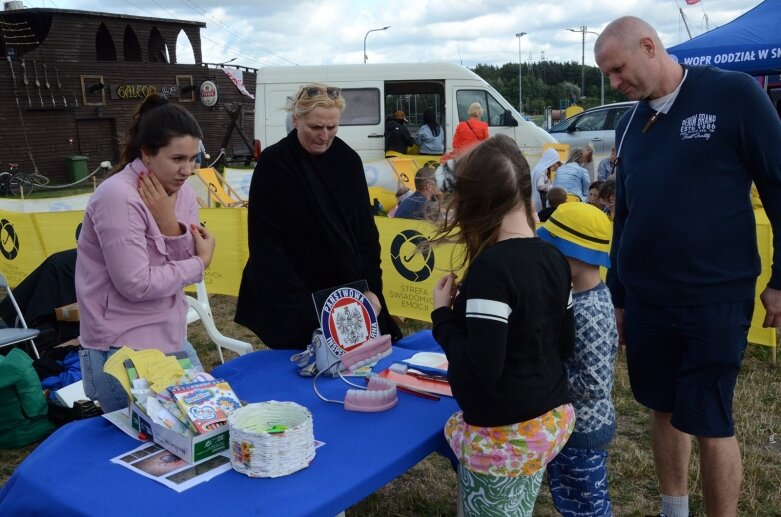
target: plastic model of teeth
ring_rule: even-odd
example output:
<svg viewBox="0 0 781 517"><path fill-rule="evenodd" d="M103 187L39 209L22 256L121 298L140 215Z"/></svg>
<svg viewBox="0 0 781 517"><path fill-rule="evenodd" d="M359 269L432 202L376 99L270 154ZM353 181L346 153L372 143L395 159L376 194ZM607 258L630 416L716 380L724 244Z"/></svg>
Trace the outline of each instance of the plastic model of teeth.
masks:
<svg viewBox="0 0 781 517"><path fill-rule="evenodd" d="M346 410L364 412L378 412L390 409L396 405L398 400L396 386L393 382L375 375L372 375L369 379L368 385L366 389L350 389L346 392L344 404Z"/></svg>

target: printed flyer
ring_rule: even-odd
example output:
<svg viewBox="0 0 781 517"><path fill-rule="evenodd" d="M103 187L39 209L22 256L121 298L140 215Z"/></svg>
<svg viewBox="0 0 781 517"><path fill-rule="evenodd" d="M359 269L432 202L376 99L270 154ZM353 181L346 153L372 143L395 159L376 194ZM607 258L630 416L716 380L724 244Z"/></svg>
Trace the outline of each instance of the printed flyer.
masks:
<svg viewBox="0 0 781 517"><path fill-rule="evenodd" d="M110 460L111 462L125 467L143 476L156 481L178 492L182 492L196 485L209 480L231 469L230 459L227 451L196 464L189 464L180 458L154 442L146 442L140 446Z"/></svg>

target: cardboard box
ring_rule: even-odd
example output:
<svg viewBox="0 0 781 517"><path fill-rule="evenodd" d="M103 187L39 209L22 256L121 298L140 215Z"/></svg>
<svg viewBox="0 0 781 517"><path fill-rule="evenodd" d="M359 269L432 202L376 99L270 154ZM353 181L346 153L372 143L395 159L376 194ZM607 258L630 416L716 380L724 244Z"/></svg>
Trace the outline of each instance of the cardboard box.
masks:
<svg viewBox="0 0 781 517"><path fill-rule="evenodd" d="M228 424L208 433L190 437L182 435L163 426L153 423L150 418L134 404L130 404L130 416L131 426L137 431L142 432L160 445L189 463L196 463L227 450L230 444Z"/></svg>
<svg viewBox="0 0 781 517"><path fill-rule="evenodd" d="M79 309L77 303L73 303L68 305L56 308L55 307L55 312L56 320L60 321L75 322L79 322Z"/></svg>

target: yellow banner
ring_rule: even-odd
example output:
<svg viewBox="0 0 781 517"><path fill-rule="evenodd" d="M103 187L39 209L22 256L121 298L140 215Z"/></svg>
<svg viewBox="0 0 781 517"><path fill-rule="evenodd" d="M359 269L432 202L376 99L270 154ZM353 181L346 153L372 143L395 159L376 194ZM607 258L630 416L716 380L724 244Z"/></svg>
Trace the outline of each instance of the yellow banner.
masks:
<svg viewBox="0 0 781 517"><path fill-rule="evenodd" d="M398 218L375 217L380 234L382 267L383 273L383 291L389 311L395 315L418 320L430 321L430 314L433 309L433 288L439 278L450 271L453 263L458 261L458 252L454 258L455 246L449 245L438 246L425 253L416 252L416 245L429 237L433 232L432 226L425 222Z"/></svg>
<svg viewBox="0 0 781 517"><path fill-rule="evenodd" d="M83 219L83 211L19 213L0 210L0 268L13 288L53 253L76 247L76 232ZM204 209L199 210L199 219L215 237L217 245L211 266L205 273L205 282L209 293L236 295L240 284L241 275L248 256L247 243L246 209Z"/></svg>
<svg viewBox="0 0 781 517"><path fill-rule="evenodd" d="M211 294L225 294L234 296L238 294L242 273L248 257L247 234L247 210L243 208L200 208L199 213L199 220L215 238L216 242L215 252L210 266L205 273L205 281L207 292Z"/></svg>
<svg viewBox="0 0 781 517"><path fill-rule="evenodd" d="M777 328L763 328L762 325L766 312L759 298L770 278L773 253L773 237L770 223L763 209L754 209L757 228L758 248L761 261L761 271L757 281L757 291L755 295L755 306L748 338L750 342L768 346L775 347L777 342Z"/></svg>
<svg viewBox="0 0 781 517"><path fill-rule="evenodd" d="M382 250L382 264L385 299L391 314L429 322L433 305L433 287L440 277L450 271L453 264L460 258L457 247L450 245L436 247L426 253L416 253L416 244L431 236L433 228L425 222L376 216ZM76 230L83 220L83 211L20 213L0 210L0 268L13 288L52 253L76 247ZM247 238L247 209L201 208L199 214L199 219L215 237L217 245L212 262L204 277L209 294L237 295L244 266L248 257ZM756 210L759 252L762 262L762 270L757 282L758 295L769 280L772 257L772 231L764 210ZM761 325L766 313L757 295L749 340L753 343L776 347L776 329L764 329Z"/></svg>
<svg viewBox="0 0 781 517"><path fill-rule="evenodd" d="M0 268L13 288L20 282L52 253L76 247L76 231L83 218L83 211L23 213L0 211Z"/></svg>

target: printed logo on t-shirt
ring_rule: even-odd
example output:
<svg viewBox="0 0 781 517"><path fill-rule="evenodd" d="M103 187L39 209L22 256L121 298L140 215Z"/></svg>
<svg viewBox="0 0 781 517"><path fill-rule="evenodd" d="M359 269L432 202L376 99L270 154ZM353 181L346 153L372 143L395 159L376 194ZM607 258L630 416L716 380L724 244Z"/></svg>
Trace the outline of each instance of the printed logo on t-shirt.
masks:
<svg viewBox="0 0 781 517"><path fill-rule="evenodd" d="M681 140L698 139L704 139L709 140L711 136L716 131L716 115L700 113L683 119L680 130Z"/></svg>

